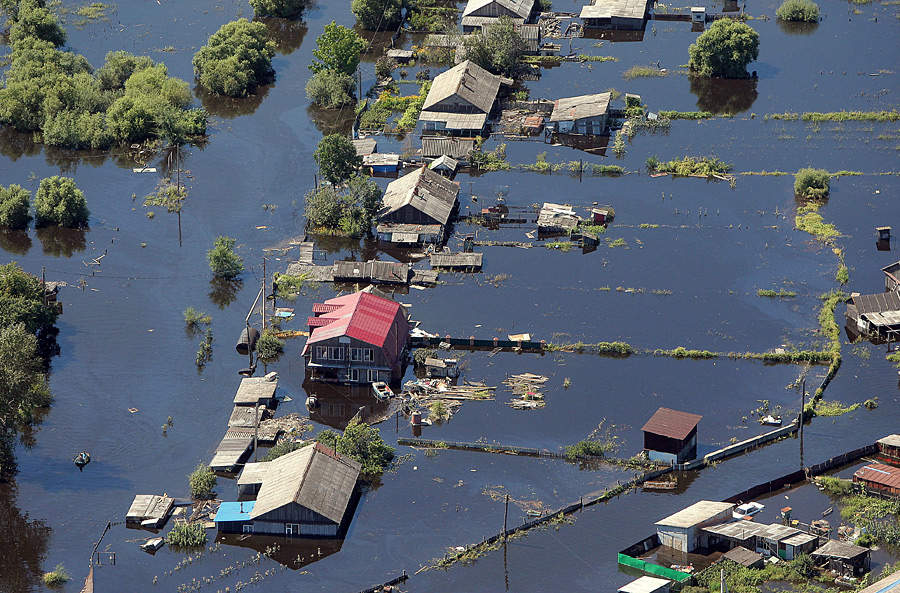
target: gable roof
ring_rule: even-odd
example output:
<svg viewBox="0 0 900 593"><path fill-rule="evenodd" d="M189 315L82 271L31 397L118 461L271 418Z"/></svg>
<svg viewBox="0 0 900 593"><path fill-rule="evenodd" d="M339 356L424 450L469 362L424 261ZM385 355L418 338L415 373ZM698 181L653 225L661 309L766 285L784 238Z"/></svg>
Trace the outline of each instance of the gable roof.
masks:
<svg viewBox="0 0 900 593"><path fill-rule="evenodd" d="M870 552L871 551L867 548L836 540L829 539L827 543L812 552L812 555L846 559L851 559Z"/></svg>
<svg viewBox="0 0 900 593"><path fill-rule="evenodd" d="M534 5L534 0L468 0L467 4L463 11L463 18L494 3L512 13L524 18L529 16Z"/></svg>
<svg viewBox="0 0 900 593"><path fill-rule="evenodd" d="M864 295L851 296L853 304L857 307L858 314L876 313L900 311L900 289L895 291Z"/></svg>
<svg viewBox="0 0 900 593"><path fill-rule="evenodd" d="M586 95L556 99L549 121L553 122L562 121L573 121L584 118L600 116L607 113L611 96L610 92L596 94Z"/></svg>
<svg viewBox="0 0 900 593"><path fill-rule="evenodd" d="M880 463L871 463L857 470L853 475L854 479L861 480L892 488L900 489L900 468Z"/></svg>
<svg viewBox="0 0 900 593"><path fill-rule="evenodd" d="M296 503L315 512L336 523L341 523L358 477L361 465L354 460L338 454L319 442L279 457L271 462L250 515L250 519L256 519L287 504Z"/></svg>
<svg viewBox="0 0 900 593"><path fill-rule="evenodd" d="M678 440L683 440L698 424L703 417L700 415L683 412L663 407L660 407L642 428L642 431L648 432Z"/></svg>
<svg viewBox="0 0 900 593"><path fill-rule="evenodd" d="M379 347L384 345L401 307L399 303L367 292L358 292L327 300L324 304L329 305L335 304L341 306L318 317L333 320L325 326L314 328L308 338L307 345L339 336L348 336Z"/></svg>
<svg viewBox="0 0 900 593"><path fill-rule="evenodd" d="M749 567L763 560L763 556L742 546L737 546L721 556L746 567Z"/></svg>
<svg viewBox="0 0 900 593"><path fill-rule="evenodd" d="M408 204L441 224L446 224L455 205L459 191L459 185L449 180L443 176L423 166L415 171L403 176L388 184L383 200L383 206L377 215L381 218L400 209Z"/></svg>
<svg viewBox="0 0 900 593"><path fill-rule="evenodd" d="M490 112L499 89L500 77L491 73L471 61L466 60L435 77L421 110L428 111L438 103L455 95L466 101L485 113Z"/></svg>

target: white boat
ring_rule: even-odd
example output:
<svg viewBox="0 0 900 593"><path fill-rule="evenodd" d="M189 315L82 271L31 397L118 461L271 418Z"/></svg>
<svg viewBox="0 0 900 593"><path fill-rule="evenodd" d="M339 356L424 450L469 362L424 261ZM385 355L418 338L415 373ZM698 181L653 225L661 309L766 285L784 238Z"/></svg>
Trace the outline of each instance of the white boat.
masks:
<svg viewBox="0 0 900 593"><path fill-rule="evenodd" d="M758 513L764 508L763 504L756 502L749 502L736 507L733 512L733 518L740 520L750 517Z"/></svg>
<svg viewBox="0 0 900 593"><path fill-rule="evenodd" d="M376 398L380 400L384 400L394 396L393 392L388 385L384 382L372 382L372 390Z"/></svg>
<svg viewBox="0 0 900 593"><path fill-rule="evenodd" d="M767 415L760 420L761 423L765 425L780 426L782 425L782 420L781 416Z"/></svg>
<svg viewBox="0 0 900 593"><path fill-rule="evenodd" d="M164 539L160 537L152 538L141 545L141 549L148 552L154 552L158 550L162 547L164 543Z"/></svg>

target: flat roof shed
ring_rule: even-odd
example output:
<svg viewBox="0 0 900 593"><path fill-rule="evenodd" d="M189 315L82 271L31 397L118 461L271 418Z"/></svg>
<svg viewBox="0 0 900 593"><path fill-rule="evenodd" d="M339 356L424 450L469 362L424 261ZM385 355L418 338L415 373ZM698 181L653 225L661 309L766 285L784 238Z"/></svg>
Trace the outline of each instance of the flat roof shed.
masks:
<svg viewBox="0 0 900 593"><path fill-rule="evenodd" d="M656 522L654 525L684 528L695 526L717 517L725 511L731 511L735 505L731 503L701 500L667 517Z"/></svg>
<svg viewBox="0 0 900 593"><path fill-rule="evenodd" d="M742 546L738 546L725 553L722 557L737 563L745 567L752 568L762 567L764 560L763 556L756 552Z"/></svg>
<svg viewBox="0 0 900 593"><path fill-rule="evenodd" d="M629 583L618 589L618 593L668 593L670 589L671 580L647 576L641 576L641 577Z"/></svg>
<svg viewBox="0 0 900 593"><path fill-rule="evenodd" d="M259 377L243 378L238 389L233 401L234 405L267 405L274 401L277 384L277 378Z"/></svg>
<svg viewBox="0 0 900 593"><path fill-rule="evenodd" d="M870 570L870 549L837 540L829 539L827 543L812 552L811 556L818 565L826 565L831 570L847 576L858 576Z"/></svg>

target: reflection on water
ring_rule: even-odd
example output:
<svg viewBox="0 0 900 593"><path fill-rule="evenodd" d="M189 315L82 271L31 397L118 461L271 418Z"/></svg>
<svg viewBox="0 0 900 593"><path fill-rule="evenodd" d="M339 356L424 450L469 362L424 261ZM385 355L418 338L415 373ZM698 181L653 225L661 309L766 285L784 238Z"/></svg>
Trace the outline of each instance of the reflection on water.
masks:
<svg viewBox="0 0 900 593"><path fill-rule="evenodd" d="M0 483L0 531L3 535L0 539L0 591L15 592L37 590L42 576L41 562L46 555L51 529L42 521L29 519L27 514L23 514L16 504L16 490L13 485Z"/></svg>
<svg viewBox="0 0 900 593"><path fill-rule="evenodd" d="M349 134L352 129L355 116L355 112L353 106L348 106L338 109L325 109L312 104L307 107L307 113L309 117L313 122L318 130L324 135L336 133Z"/></svg>
<svg viewBox="0 0 900 593"><path fill-rule="evenodd" d="M243 281L240 279L213 278L210 282L210 291L208 295L211 302L223 310L235 300L238 293L242 289Z"/></svg>
<svg viewBox="0 0 900 593"><path fill-rule="evenodd" d="M32 243L27 231L23 230L0 230L0 248L9 253L17 255L25 255L30 250Z"/></svg>
<svg viewBox="0 0 900 593"><path fill-rule="evenodd" d="M818 27L818 23L799 22L787 21L776 19L778 25L782 32L794 35L809 35L816 31Z"/></svg>
<svg viewBox="0 0 900 593"><path fill-rule="evenodd" d="M284 55L288 55L300 47L307 32L308 28L306 24L299 20L292 20L270 17L264 18L256 18L255 21L260 22L266 26L269 34L269 38L275 42L277 52Z"/></svg>
<svg viewBox="0 0 900 593"><path fill-rule="evenodd" d="M10 126L2 126L0 129L0 154L15 162L22 156L33 156L39 153L41 149L41 145L34 142L31 134L19 132L14 129Z"/></svg>
<svg viewBox="0 0 900 593"><path fill-rule="evenodd" d="M255 94L246 97L236 98L218 95L210 92L198 84L194 88L195 95L200 99L204 109L211 115L229 119L253 114L260 105L273 85L271 84L257 87Z"/></svg>
<svg viewBox="0 0 900 593"><path fill-rule="evenodd" d="M277 536L254 535L250 537L240 534L218 534L216 541L222 544L247 548L263 553L288 568L296 570L340 551L344 539L323 539L289 538Z"/></svg>
<svg viewBox="0 0 900 593"><path fill-rule="evenodd" d="M71 257L74 253L84 251L86 247L85 229L75 229L57 226L45 226L36 229L37 238L41 241L44 254L56 257Z"/></svg>
<svg viewBox="0 0 900 593"><path fill-rule="evenodd" d="M697 96L697 106L699 110L720 114L736 114L750 109L758 96L756 79L727 79L693 76L689 76L690 84L690 92Z"/></svg>
<svg viewBox="0 0 900 593"><path fill-rule="evenodd" d="M379 421L392 413L395 401L387 400L379 400L375 398L369 385L359 386L342 385L312 381L306 378L302 386L305 392L309 396L315 395L318 401L318 407L309 411L310 420L342 431L354 416L360 414L364 422L371 424Z"/></svg>
<svg viewBox="0 0 900 593"><path fill-rule="evenodd" d="M129 169L136 165L132 155L126 151L113 153L109 152L86 150L73 150L44 145L34 141L32 134L17 131L9 126L1 126L0 131L0 153L12 161L16 161L23 156L29 157L38 155L43 149L46 162L49 166L60 169L60 173L71 175L77 170L78 166L82 164L97 168L105 165L109 158L117 167Z"/></svg>

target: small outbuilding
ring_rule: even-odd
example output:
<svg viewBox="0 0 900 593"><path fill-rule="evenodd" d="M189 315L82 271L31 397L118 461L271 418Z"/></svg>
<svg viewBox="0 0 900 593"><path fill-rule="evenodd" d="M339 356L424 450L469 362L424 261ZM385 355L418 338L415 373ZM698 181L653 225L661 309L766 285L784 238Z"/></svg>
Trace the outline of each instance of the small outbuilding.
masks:
<svg viewBox="0 0 900 593"><path fill-rule="evenodd" d="M554 130L560 133L570 133L590 135L602 135L606 132L608 125L609 106L611 93L603 93L564 98L559 99L555 102L549 121Z"/></svg>
<svg viewBox="0 0 900 593"><path fill-rule="evenodd" d="M748 568L762 568L764 564L764 559L762 555L756 552L742 546L738 546L725 553L722 557L737 563Z"/></svg>
<svg viewBox="0 0 900 593"><path fill-rule="evenodd" d="M277 388L277 376L267 376L261 377L251 377L242 379L233 401L234 405L239 406L265 406L270 407L275 401L275 395Z"/></svg>
<svg viewBox="0 0 900 593"><path fill-rule="evenodd" d="M539 212L537 222L539 233L544 234L567 234L575 230L582 219L569 204L567 205L545 202L542 206Z"/></svg>
<svg viewBox="0 0 900 593"><path fill-rule="evenodd" d="M660 407L642 428L644 436L644 448L648 453L650 460L673 464L684 462L696 458L697 440L697 427L703 416L662 407Z"/></svg>
<svg viewBox="0 0 900 593"><path fill-rule="evenodd" d="M824 567L843 576L858 577L870 570L870 549L837 540L828 540L825 544L812 552L811 556L816 565Z"/></svg>
<svg viewBox="0 0 900 593"><path fill-rule="evenodd" d="M893 434L878 440L876 444L879 456L892 463L900 464L900 434Z"/></svg>
<svg viewBox="0 0 900 593"><path fill-rule="evenodd" d="M534 0L468 0L462 14L461 24L464 32L470 32L482 27L496 23L500 16L505 16L512 18L516 24L522 24L529 18L535 4Z"/></svg>
<svg viewBox="0 0 900 593"><path fill-rule="evenodd" d="M853 482L862 485L867 492L878 494L893 498L900 498L900 468L880 463L872 463L862 467L853 474Z"/></svg>
<svg viewBox="0 0 900 593"><path fill-rule="evenodd" d="M442 155L430 163L428 167L429 169L440 173L449 177L451 177L455 174L459 164L457 160L447 155Z"/></svg>
<svg viewBox="0 0 900 593"><path fill-rule="evenodd" d="M637 579L625 585L618 589L618 593L669 593L670 590L671 580L647 576L642 576Z"/></svg>
<svg viewBox="0 0 900 593"><path fill-rule="evenodd" d="M898 261L882 268L882 270L885 276L885 291L887 292L900 290L900 261ZM890 227L883 227L888 229L888 241L890 235L889 231Z"/></svg>
<svg viewBox="0 0 900 593"><path fill-rule="evenodd" d="M441 243L446 237L447 228L458 207L457 197L460 190L459 184L424 166L389 183L382 200L383 206L377 215L379 238L383 240L393 242L395 230L396 225L420 225L437 227L437 233L432 242Z"/></svg>
<svg viewBox="0 0 900 593"><path fill-rule="evenodd" d="M705 549L709 547L709 536L703 529L704 527L730 521L732 511L735 505L731 503L702 500L661 520L656 522L657 532L661 545L668 547L681 552L691 553L698 549Z"/></svg>
<svg viewBox="0 0 900 593"><path fill-rule="evenodd" d="M354 146L357 156L363 157L375 153L377 149L377 140L371 137L365 138L355 139L351 141Z"/></svg>
<svg viewBox="0 0 900 593"><path fill-rule="evenodd" d="M853 323L860 334L873 338L897 341L900 337L900 289L895 289L891 291L867 295L853 294L847 302L845 314L849 322ZM888 277L886 284L891 281Z"/></svg>
<svg viewBox="0 0 900 593"><path fill-rule="evenodd" d="M174 504L174 499L165 496L153 495L136 495L131 505L126 514L126 524L134 526L139 526L153 528L158 528L164 524Z"/></svg>
<svg viewBox="0 0 900 593"><path fill-rule="evenodd" d="M393 153L373 153L363 156L363 166L370 169L372 175L385 175L397 173L400 168L400 155Z"/></svg>

